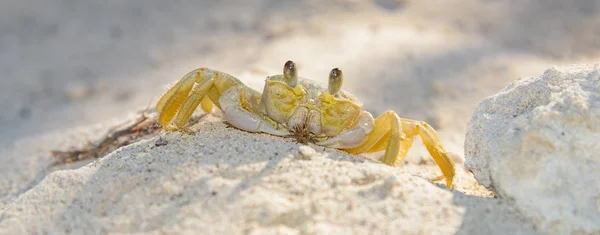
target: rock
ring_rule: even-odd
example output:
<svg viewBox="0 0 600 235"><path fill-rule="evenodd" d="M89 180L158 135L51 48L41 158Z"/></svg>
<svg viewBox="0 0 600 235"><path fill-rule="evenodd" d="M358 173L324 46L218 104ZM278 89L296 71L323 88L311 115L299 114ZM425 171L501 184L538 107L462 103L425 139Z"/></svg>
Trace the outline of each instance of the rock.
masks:
<svg viewBox="0 0 600 235"><path fill-rule="evenodd" d="M582 65L575 65L564 68L551 68L542 75L518 80L497 94L487 98L479 104L468 126L465 143L466 166L484 186L495 192L497 196L511 202L543 231L551 233L600 233L600 66Z"/></svg>

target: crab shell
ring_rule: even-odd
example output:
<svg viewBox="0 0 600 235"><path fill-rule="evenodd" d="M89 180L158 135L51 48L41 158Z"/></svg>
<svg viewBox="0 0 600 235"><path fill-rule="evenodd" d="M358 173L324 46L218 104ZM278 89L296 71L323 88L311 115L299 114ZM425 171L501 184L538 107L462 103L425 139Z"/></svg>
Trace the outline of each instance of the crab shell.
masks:
<svg viewBox="0 0 600 235"><path fill-rule="evenodd" d="M309 131L312 141L318 140L317 145L339 148L348 148L357 146L366 141L368 133L372 130L374 123L372 115L362 109L362 104L355 96L344 90L340 90L334 95L330 94L327 87L311 80L300 78L297 86L292 87L285 83L282 75L275 75L267 78L262 95L261 104L266 115L276 122L284 124L290 132L295 132L297 136L302 136L307 134L296 132L303 130ZM356 131L340 136L343 132L357 127Z"/></svg>

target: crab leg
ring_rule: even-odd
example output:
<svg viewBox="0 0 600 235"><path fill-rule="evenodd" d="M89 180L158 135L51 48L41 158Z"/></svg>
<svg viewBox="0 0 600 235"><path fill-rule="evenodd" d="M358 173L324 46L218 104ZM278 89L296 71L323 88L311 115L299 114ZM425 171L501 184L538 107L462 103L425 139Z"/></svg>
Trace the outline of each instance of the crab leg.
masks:
<svg viewBox="0 0 600 235"><path fill-rule="evenodd" d="M189 119L202 100L206 98L205 96L209 89L213 87L214 83L214 79L207 79L196 85L192 90L191 93L187 98L177 113L175 117L175 125L179 128L183 128L187 123Z"/></svg>
<svg viewBox="0 0 600 235"><path fill-rule="evenodd" d="M224 73L204 68L199 68L187 74L164 94L158 102L156 108L159 115L159 123L166 128L175 116L176 122L176 127L180 129L186 124L189 118L196 108L201 102L204 111L209 112L212 108L212 103L221 108L218 100L222 92L233 86L242 84L239 80L232 76Z"/></svg>
<svg viewBox="0 0 600 235"><path fill-rule="evenodd" d="M385 146L386 151L382 160L386 164L393 166L399 164L402 158L401 154L405 154L405 150L401 148L401 141L407 138L401 138L400 119L393 111L387 111L375 119L374 128L368 137L367 141L357 147L345 149L348 152L354 154L359 154L367 152L376 152L372 150L383 150L382 146Z"/></svg>
<svg viewBox="0 0 600 235"><path fill-rule="evenodd" d="M282 136L290 134L286 131L278 130L270 125L258 115L254 113L258 105L259 93L244 85L236 78L230 75L220 72L204 68L200 68L191 72L186 75L163 95L157 104L157 110L159 114L159 121L162 126L167 127L173 119L176 129L184 129L187 122L200 103L205 112L211 112L213 103L219 108L223 110L225 118L231 124L241 129L252 132L263 132Z"/></svg>
<svg viewBox="0 0 600 235"><path fill-rule="evenodd" d="M177 112L181 107L188 96L196 80L193 75L197 71L192 71L186 75L179 81L168 90L160 99L157 103L156 109L159 114L159 123L164 127L168 127L168 125Z"/></svg>
<svg viewBox="0 0 600 235"><path fill-rule="evenodd" d="M401 119L402 123L402 128L405 135L410 138L414 136L419 135L428 151L442 172L446 179L446 183L448 187L452 186L453 179L455 175L455 167L454 163L442 145L439 137L436 132L431 126L424 122L408 119Z"/></svg>
<svg viewBox="0 0 600 235"><path fill-rule="evenodd" d="M213 104L211 100L210 101L210 97L206 96L202 99L201 104L201 106L204 112L209 113L211 112L213 108Z"/></svg>
<svg viewBox="0 0 600 235"><path fill-rule="evenodd" d="M441 141L433 128L426 123L408 119L401 119L392 111L388 111L375 119L374 130L370 133L367 141L356 148L344 149L348 152L354 154L359 154L367 152L377 152L385 149L386 150L381 161L387 165L396 166L403 161L408 151L412 145L414 137L419 135L430 154L443 173L447 186L452 188L452 183L455 173L455 168L454 164L441 144Z"/></svg>

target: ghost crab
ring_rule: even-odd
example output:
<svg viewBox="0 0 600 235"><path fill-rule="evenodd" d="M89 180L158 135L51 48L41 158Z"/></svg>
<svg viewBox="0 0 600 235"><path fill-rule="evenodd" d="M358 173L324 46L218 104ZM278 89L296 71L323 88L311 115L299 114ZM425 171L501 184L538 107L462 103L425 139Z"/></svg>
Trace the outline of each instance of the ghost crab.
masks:
<svg viewBox="0 0 600 235"><path fill-rule="evenodd" d="M386 111L375 119L369 112L362 110L362 104L355 96L341 89L343 78L342 70L335 68L330 71L328 87L326 87L307 79L298 78L295 64L291 61L287 61L284 66L282 75L268 76L262 94L252 89L233 76L222 72L205 68L199 68L188 73L174 85L161 97L156 106L159 117L159 122L165 129L187 131L187 122L199 104L205 112L211 112L213 104L223 111L224 117L228 123L237 128L250 132L260 132L280 136L293 136L300 142L312 142L317 145L340 149L352 154L360 154L385 150L382 162L391 166L396 166L403 160L412 144L415 136L419 135L425 146L445 177L447 186L452 187L455 170L454 163L447 153L434 129L425 122L401 118L393 111Z"/></svg>

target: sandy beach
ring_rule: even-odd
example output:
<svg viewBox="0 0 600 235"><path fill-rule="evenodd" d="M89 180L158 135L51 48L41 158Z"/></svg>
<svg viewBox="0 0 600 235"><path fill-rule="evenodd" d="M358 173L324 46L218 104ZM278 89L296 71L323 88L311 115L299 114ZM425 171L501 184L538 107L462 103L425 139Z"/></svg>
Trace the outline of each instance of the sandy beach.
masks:
<svg viewBox="0 0 600 235"><path fill-rule="evenodd" d="M0 3L0 211L0 234L165 234L225 234L346 234L350 233L407 234L540 234L531 220L478 183L472 173L465 169L464 143L467 125L479 103L518 79L539 75L551 67L585 63L597 64L600 60L600 4L592 0L565 2L557 0L499 1L411 1L407 0L255 1L130 1L101 3L90 1L9 1ZM343 87L364 102L363 108L376 116L390 109L402 117L425 121L435 128L457 165L456 187L448 190L442 182L431 180L441 173L418 138L401 166L393 168L371 159L313 145L304 146L289 139L262 134L252 134L228 127L219 111L205 116L199 109L194 116L201 119L192 126L195 135L159 131L108 153L103 158L55 166L50 151L78 149L103 137L113 126L136 119L143 108L153 107L168 87L188 72L199 67L207 67L232 74L251 87L261 91L266 76L281 73L281 67L288 59L297 62L299 76L326 84L330 69L340 67L346 76Z"/></svg>

